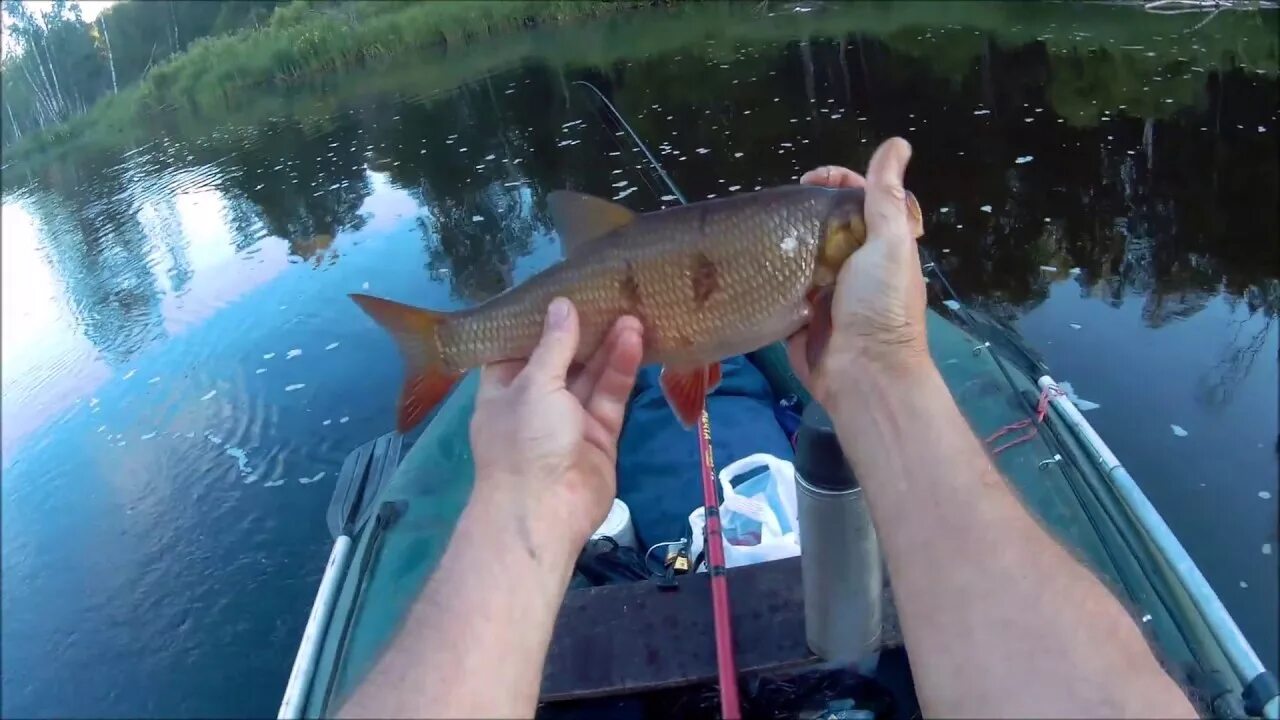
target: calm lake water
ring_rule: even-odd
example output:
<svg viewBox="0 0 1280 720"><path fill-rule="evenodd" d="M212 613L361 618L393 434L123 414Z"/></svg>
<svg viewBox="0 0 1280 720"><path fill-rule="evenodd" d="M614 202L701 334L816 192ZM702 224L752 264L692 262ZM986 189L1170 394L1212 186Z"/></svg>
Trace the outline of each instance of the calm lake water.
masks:
<svg viewBox="0 0 1280 720"><path fill-rule="evenodd" d="M1135 7L1013 4L871 6L742 4L645 11L588 25L531 32L450 55L416 57L330 79L310 92L237 98L224 114L157 116L142 140L48 164L6 168L3 207L3 712L7 715L273 715L330 545L323 515L343 455L390 428L402 369L390 341L344 295L359 290L442 310L467 306L508 288L556 259L559 245L545 214L545 193L567 186L649 211L674 201L575 80L591 80L611 96L692 200L794 181L804 169L831 162L862 168L879 139L901 133L916 147L908 182L926 210L927 242L965 301L1010 319L1080 397L1100 405L1087 415L1162 511L1270 667L1277 668L1277 376L1280 263L1276 13L1152 14Z"/></svg>

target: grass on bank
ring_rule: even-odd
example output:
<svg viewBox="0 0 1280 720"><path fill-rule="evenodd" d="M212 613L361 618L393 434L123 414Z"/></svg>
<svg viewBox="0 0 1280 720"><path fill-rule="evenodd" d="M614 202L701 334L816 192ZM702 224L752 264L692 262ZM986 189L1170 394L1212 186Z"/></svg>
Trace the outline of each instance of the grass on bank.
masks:
<svg viewBox="0 0 1280 720"><path fill-rule="evenodd" d="M246 97L272 87L281 88L305 83L319 76L360 67L414 51L457 48L467 43L533 26L597 16L652 2L636 0L533 0L430 2L407 0L369 0L351 3L308 0L297 0L276 10L266 26L232 34L197 39L186 50L153 69L138 83L104 99L87 112L43 132L24 139L5 151L5 164L24 162L46 153L60 154L90 132L99 138L131 135L154 112L180 110L191 114L222 113Z"/></svg>
<svg viewBox="0 0 1280 720"><path fill-rule="evenodd" d="M877 37L905 55L922 58L957 83L984 51L987 34L1005 46L1044 41L1062 73L1050 90L1056 112L1084 125L1096 124L1100 108L1126 104L1150 116L1162 116L1192 102L1203 91L1203 79L1194 71L1149 85L1137 81L1168 70L1169 57L1151 57L1141 46L1153 35L1183 38L1178 61L1212 71L1242 63L1273 78L1280 64L1275 14L1225 13L1214 21L1212 33L1189 34L1203 18L1185 15L1151 17L1146 25L1134 26L1134 8L1094 6L1087 23L1088 37L1066 32L1043 36L1045 27L1070 27L1083 22L1076 6L1060 4L982 3L836 4L823 13L760 12L757 3L675 3L664 11L625 15L613 11L654 2L533 2L416 3L380 2L338 6L297 2L278 10L269 27L201 43L152 72L142 84L123 91L48 134L5 153L5 188L17 187L44 166L65 158L110 158L160 137L188 140L212 137L218 127L254 128L279 117L321 117L385 94L427 97L533 59L563 71L662 56L691 47L732 64L742 43L788 42L801 37L847 37L854 34ZM333 42L287 49L278 42L316 32L322 26ZM694 77L670 79L694 103L706 87ZM922 27L961 27L944 43L920 38ZM609 14L587 32L565 19ZM1098 54L1091 49L1103 41L1111 50ZM543 25L539 32L519 32L527 25Z"/></svg>

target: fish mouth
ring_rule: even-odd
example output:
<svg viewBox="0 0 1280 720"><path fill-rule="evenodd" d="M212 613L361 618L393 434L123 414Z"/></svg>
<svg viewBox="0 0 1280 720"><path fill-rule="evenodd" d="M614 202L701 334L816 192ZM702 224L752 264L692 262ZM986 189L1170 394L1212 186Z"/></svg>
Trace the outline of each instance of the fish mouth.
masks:
<svg viewBox="0 0 1280 720"><path fill-rule="evenodd" d="M828 210L822 227L815 270L815 285L834 283L841 267L867 241L867 229L864 217L865 193L861 188L841 189Z"/></svg>
<svg viewBox="0 0 1280 720"><path fill-rule="evenodd" d="M826 265L820 264L815 266L811 283L811 288L820 288L832 286L836 283L838 276L838 270L834 270Z"/></svg>

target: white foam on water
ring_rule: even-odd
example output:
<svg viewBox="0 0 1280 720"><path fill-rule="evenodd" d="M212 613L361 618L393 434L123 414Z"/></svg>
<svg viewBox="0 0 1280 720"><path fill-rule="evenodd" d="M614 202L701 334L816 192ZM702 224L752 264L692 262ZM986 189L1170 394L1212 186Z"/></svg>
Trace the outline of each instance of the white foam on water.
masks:
<svg viewBox="0 0 1280 720"><path fill-rule="evenodd" d="M255 374L261 374L267 372L266 368L259 368L255 370Z"/></svg>
<svg viewBox="0 0 1280 720"><path fill-rule="evenodd" d="M130 369L122 378L123 380L127 380L131 378L136 373L136 369Z"/></svg>
<svg viewBox="0 0 1280 720"><path fill-rule="evenodd" d="M140 440L147 440L156 437L157 433L155 430L151 432L140 436Z"/></svg>
<svg viewBox="0 0 1280 720"><path fill-rule="evenodd" d="M305 384L301 383L293 384L288 385L284 388L286 392L291 392L305 387Z"/></svg>
<svg viewBox="0 0 1280 720"><path fill-rule="evenodd" d="M1264 543L1261 548L1262 554L1265 555L1270 555L1272 552L1272 547L1270 543Z"/></svg>
<svg viewBox="0 0 1280 720"><path fill-rule="evenodd" d="M276 353L272 352L273 353L268 353L263 355L263 359L271 359L275 357Z"/></svg>
<svg viewBox="0 0 1280 720"><path fill-rule="evenodd" d="M331 419L326 419L320 423L324 426L327 426L331 424Z"/></svg>
<svg viewBox="0 0 1280 720"><path fill-rule="evenodd" d="M285 483L285 479L281 478L281 479L269 481L263 484L263 487L277 487L282 485Z"/></svg>
<svg viewBox="0 0 1280 720"><path fill-rule="evenodd" d="M1033 160L1033 156L1029 155L1024 156L1020 156L1015 159L1015 164L1025 164L1030 162Z"/></svg>
<svg viewBox="0 0 1280 720"><path fill-rule="evenodd" d="M325 351L334 349L338 347L340 343L338 342L333 342L329 344L324 347Z"/></svg>
<svg viewBox="0 0 1280 720"><path fill-rule="evenodd" d="M160 378L161 377L157 376L152 378L148 381L148 384L154 384L159 382Z"/></svg>
<svg viewBox="0 0 1280 720"><path fill-rule="evenodd" d="M252 472L249 466L247 456L244 450L237 447L228 446L223 450L226 454L231 456L237 460L237 465L240 472L247 475Z"/></svg>
<svg viewBox="0 0 1280 720"><path fill-rule="evenodd" d="M207 400L213 398L217 393L217 389L210 391L201 398L201 400Z"/></svg>
<svg viewBox="0 0 1280 720"><path fill-rule="evenodd" d="M1061 381L1057 384L1067 396L1070 401L1082 412L1099 408L1100 404L1080 398L1076 393L1070 382Z"/></svg>
<svg viewBox="0 0 1280 720"><path fill-rule="evenodd" d="M1077 330L1078 330L1082 329L1082 325L1081 325L1077 323L1069 323L1069 325L1072 329Z"/></svg>
<svg viewBox="0 0 1280 720"><path fill-rule="evenodd" d="M296 349L289 350L286 354L286 359L291 359L302 354L302 350L295 348Z"/></svg>
<svg viewBox="0 0 1280 720"><path fill-rule="evenodd" d="M992 211L992 206L988 205L984 205L979 208L979 209L984 212L989 213L993 212Z"/></svg>
<svg viewBox="0 0 1280 720"><path fill-rule="evenodd" d="M1175 424L1170 425L1171 430L1175 436L1180 437L1186 437L1190 433L1180 426Z"/></svg>
<svg viewBox="0 0 1280 720"><path fill-rule="evenodd" d="M342 424L347 423L349 420L349 416L344 416L339 419L339 423Z"/></svg>
<svg viewBox="0 0 1280 720"><path fill-rule="evenodd" d="M483 216L479 215L473 215L471 219L474 222L482 221L484 219Z"/></svg>
<svg viewBox="0 0 1280 720"><path fill-rule="evenodd" d="M327 474L324 470L314 476L307 478L308 477L301 478L297 481L301 484L310 484L316 482L320 480Z"/></svg>
<svg viewBox="0 0 1280 720"><path fill-rule="evenodd" d="M1270 499L1272 497L1270 492L1266 491L1259 491L1258 494L1259 497L1264 500Z"/></svg>

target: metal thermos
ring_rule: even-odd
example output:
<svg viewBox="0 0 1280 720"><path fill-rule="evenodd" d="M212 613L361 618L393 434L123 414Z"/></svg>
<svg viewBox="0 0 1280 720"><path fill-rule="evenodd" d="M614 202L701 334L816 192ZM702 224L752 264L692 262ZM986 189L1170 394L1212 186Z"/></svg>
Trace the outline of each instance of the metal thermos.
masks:
<svg viewBox="0 0 1280 720"><path fill-rule="evenodd" d="M806 407L796 438L797 497L806 634L809 649L826 660L875 668L881 629L882 564L877 537L862 492L842 452L828 414L815 402Z"/></svg>

